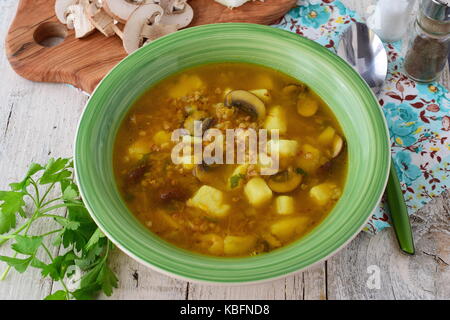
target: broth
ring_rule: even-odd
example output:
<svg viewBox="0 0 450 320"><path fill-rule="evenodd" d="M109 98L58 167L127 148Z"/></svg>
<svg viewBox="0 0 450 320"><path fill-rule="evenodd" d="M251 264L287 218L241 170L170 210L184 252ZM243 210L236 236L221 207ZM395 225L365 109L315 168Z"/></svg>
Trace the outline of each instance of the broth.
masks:
<svg viewBox="0 0 450 320"><path fill-rule="evenodd" d="M220 63L196 67L166 78L145 92L134 104L122 123L117 135L113 158L117 184L131 212L155 234L184 249L215 256L247 256L272 251L300 238L317 226L332 209L342 193L347 171L347 152L342 132L336 119L324 102L301 82L274 70L256 65L237 63ZM188 130L185 141L195 141L193 128L194 120L225 133L227 129L278 129L280 139L272 143L269 153L279 149L279 169L275 175L261 175L262 162L241 164L195 164L192 157L178 159L182 163L174 164L171 154L178 141L171 141L172 131L181 128ZM199 142L205 147L216 143L224 150L227 146L217 140Z"/></svg>

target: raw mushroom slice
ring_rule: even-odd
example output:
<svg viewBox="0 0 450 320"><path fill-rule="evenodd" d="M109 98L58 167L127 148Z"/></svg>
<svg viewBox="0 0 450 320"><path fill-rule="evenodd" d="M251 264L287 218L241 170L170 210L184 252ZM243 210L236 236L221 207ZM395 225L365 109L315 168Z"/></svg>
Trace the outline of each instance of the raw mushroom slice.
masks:
<svg viewBox="0 0 450 320"><path fill-rule="evenodd" d="M169 25L163 24L158 22L150 24L144 24L142 28L140 36L144 45L149 43L155 40L168 34L176 32L178 30L176 25Z"/></svg>
<svg viewBox="0 0 450 320"><path fill-rule="evenodd" d="M266 116L266 108L264 102L251 92L244 90L235 90L228 93L225 98L225 103L224 103L226 107L235 107L248 114L255 120L263 120Z"/></svg>
<svg viewBox="0 0 450 320"><path fill-rule="evenodd" d="M107 14L100 6L99 1L86 0L82 0L81 4L83 4L88 18L92 24L98 30L107 37L113 36L116 33L114 19Z"/></svg>
<svg viewBox="0 0 450 320"><path fill-rule="evenodd" d="M162 25L163 24L170 25L176 25L178 29L181 29L187 27L191 22L193 20L194 12L191 6L187 4L186 4L184 9L181 11L173 11L173 13L169 14L165 13L161 20Z"/></svg>
<svg viewBox="0 0 450 320"><path fill-rule="evenodd" d="M62 23L65 24L67 23L66 16L65 12L69 6L78 4L78 0L56 0L55 5L55 11L57 19Z"/></svg>
<svg viewBox="0 0 450 320"><path fill-rule="evenodd" d="M154 0L154 3L160 5L164 10L165 14L172 14L177 12L181 12L185 9L187 4L187 0Z"/></svg>
<svg viewBox="0 0 450 320"><path fill-rule="evenodd" d="M160 20L163 14L163 10L159 5L153 4L147 4L141 6L136 10L132 14L127 22L123 31L123 42L126 52L130 54L142 46L164 35L177 31L176 25L164 25L160 24Z"/></svg>
<svg viewBox="0 0 450 320"><path fill-rule="evenodd" d="M112 17L119 22L125 24L135 10L139 8L140 6L148 4L152 4L155 2L152 0L103 0L103 7L106 12Z"/></svg>
<svg viewBox="0 0 450 320"><path fill-rule="evenodd" d="M94 32L95 28L89 20L85 11L84 7L80 4L75 4L77 5L72 5L67 8L65 12L65 15L67 23L67 27L70 29L75 29L75 38L82 38L87 36Z"/></svg>

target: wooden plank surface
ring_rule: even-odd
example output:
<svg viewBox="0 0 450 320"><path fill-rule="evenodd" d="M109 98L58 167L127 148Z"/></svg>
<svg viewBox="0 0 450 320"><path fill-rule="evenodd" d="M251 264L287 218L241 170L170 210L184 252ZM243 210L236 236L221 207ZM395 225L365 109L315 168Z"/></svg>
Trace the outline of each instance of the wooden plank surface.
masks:
<svg viewBox="0 0 450 320"><path fill-rule="evenodd" d="M414 235L416 239L417 256L411 257L400 254L392 228L374 236L362 233L344 249L326 262L322 263L307 271L282 279L258 285L232 287L201 285L175 280L148 269L116 250L113 257L112 266L119 276L119 286L112 298L123 299L325 299L450 299L450 194L446 193L428 205L413 216ZM6 31L15 13L18 0L0 0L0 71L0 189L5 188L10 181L21 178L31 161L45 162L49 156L71 156L73 148L73 140L78 120L87 98L81 92L64 85L34 83L21 78L13 72L6 59L4 52L4 42ZM19 275L12 271L7 279L0 283L0 299L41 299L59 287L48 280L42 281L38 270ZM367 285L371 265L380 270L380 289L370 289ZM348 0L345 3L362 13L370 1ZM443 76L441 82L450 87L448 70ZM37 232L47 230L48 226L44 224L37 226ZM8 253L4 248L0 248L0 254ZM6 266L0 262L0 272Z"/></svg>
<svg viewBox="0 0 450 320"><path fill-rule="evenodd" d="M75 38L73 30L66 31L64 26L58 22L54 12L54 6L55 0L20 0L16 16L11 25L6 41L6 53L12 67L17 73L30 80L48 82L69 83L87 92L91 93L100 80L121 60L126 56L121 39L116 36L107 38L97 32L80 40ZM215 22L245 22L263 24L271 24L283 16L289 9L295 5L296 0L266 0L264 3L260 2L248 3L238 8L230 10L211 0L191 0L190 3L196 14L190 26L209 24ZM66 39L59 45L50 47L42 46L34 39L45 38L49 36L59 36Z"/></svg>

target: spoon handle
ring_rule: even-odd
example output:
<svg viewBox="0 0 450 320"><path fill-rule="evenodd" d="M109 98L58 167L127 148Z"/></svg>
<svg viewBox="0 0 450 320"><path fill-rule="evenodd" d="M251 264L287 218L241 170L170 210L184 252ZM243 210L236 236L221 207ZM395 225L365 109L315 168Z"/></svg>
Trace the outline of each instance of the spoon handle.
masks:
<svg viewBox="0 0 450 320"><path fill-rule="evenodd" d="M410 222L406 205L400 185L400 183L392 161L390 169L389 178L386 191L387 191L387 199L391 214L391 218L400 247L402 251L408 254L413 255L415 252L413 237Z"/></svg>

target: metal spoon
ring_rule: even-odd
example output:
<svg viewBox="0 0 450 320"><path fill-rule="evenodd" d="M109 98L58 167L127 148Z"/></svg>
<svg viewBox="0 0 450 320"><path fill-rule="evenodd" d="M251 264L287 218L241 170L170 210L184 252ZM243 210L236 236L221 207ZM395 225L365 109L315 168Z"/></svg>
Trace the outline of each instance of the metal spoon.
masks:
<svg viewBox="0 0 450 320"><path fill-rule="evenodd" d="M338 47L337 54L351 65L362 77L367 83L374 93L378 95L386 78L388 69L388 63L387 54L383 44L379 37L363 23L353 23L344 33ZM401 250L406 253L411 254L415 253L412 231L406 205L397 175L392 161L386 192L388 204L390 208L392 221Z"/></svg>

